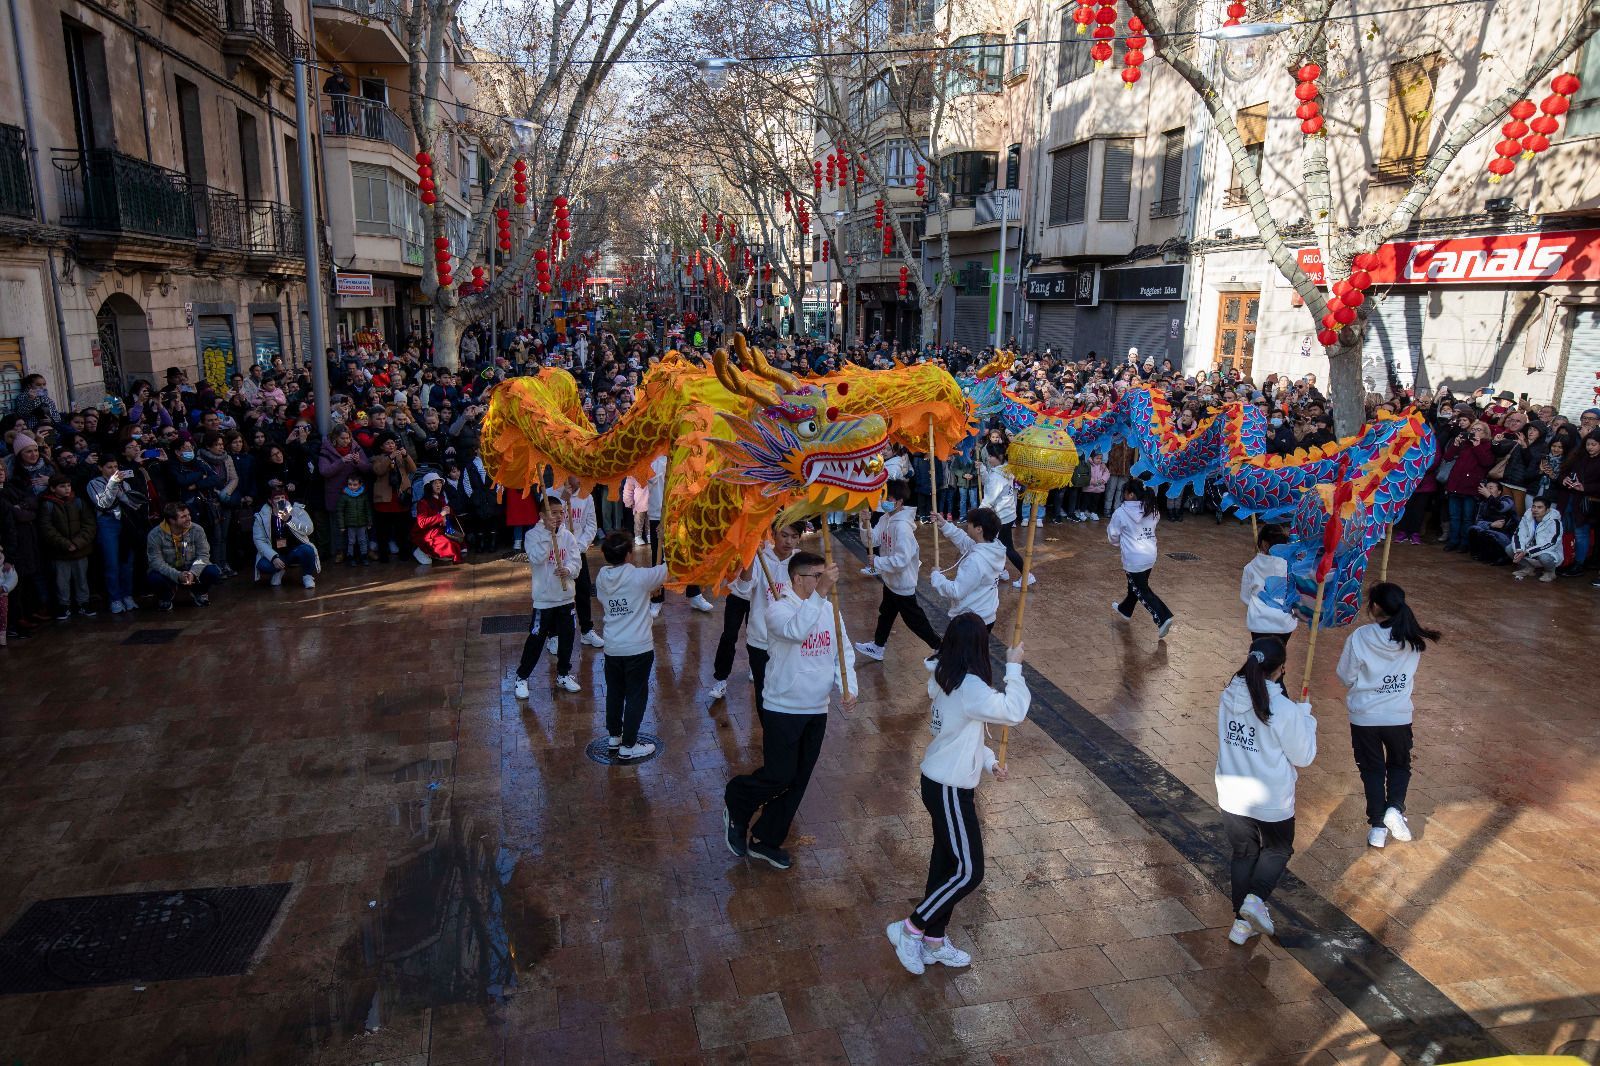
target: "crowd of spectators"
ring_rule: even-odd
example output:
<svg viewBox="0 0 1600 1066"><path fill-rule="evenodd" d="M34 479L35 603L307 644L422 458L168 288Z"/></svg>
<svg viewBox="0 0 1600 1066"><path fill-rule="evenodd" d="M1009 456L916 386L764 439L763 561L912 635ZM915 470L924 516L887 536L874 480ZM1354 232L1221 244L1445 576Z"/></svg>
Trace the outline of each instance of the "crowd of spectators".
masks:
<svg viewBox="0 0 1600 1066"><path fill-rule="evenodd" d="M697 360L724 338L720 325L658 322L637 332L606 331L560 343L546 330L474 331L463 339L460 371L434 368L414 345L398 352L379 344L328 351L332 430L319 436L309 362L254 365L225 383L192 382L183 368L168 370L165 382L135 381L126 394L80 410L60 410L39 375L28 376L13 409L0 418L0 637L20 637L78 616L207 605L213 585L244 577L272 587L295 575L310 590L323 566L429 565L513 549L538 518L538 498L502 490L488 478L477 452L487 390L507 376L558 366L575 375L585 411L602 433L630 410L642 378L665 347ZM1450 550L1515 567L1516 576L1580 575L1592 561L1593 523L1600 514L1600 410L1583 411L1575 423L1553 409L1481 390L1462 398L1441 390L1368 399L1368 411L1418 406L1439 434L1439 459L1407 508L1395 537L1417 544L1430 532ZM1234 373L1183 371L1129 351L1125 359L1065 358L1047 350L1019 355L1008 373L1011 389L1031 402L1071 412L1110 403L1136 383L1165 387L1182 430L1232 400L1260 403L1270 416L1268 450L1281 453L1335 440L1331 411L1314 377L1267 376L1259 385ZM831 372L846 362L875 369L927 358L960 375L980 368L994 353L953 346L900 350L885 341L855 346L766 336L773 364L802 376ZM1099 520L1115 508L1136 455L1120 444L1083 462L1073 483L1018 520L1075 522ZM979 500L983 452L971 446L930 479L925 456L895 456L916 489L919 514L960 517ZM650 493L645 485L596 489L600 531L628 530L645 543ZM1209 512L1222 519L1215 492L1166 501L1170 518ZM981 428L973 444L1005 444L998 419Z"/></svg>

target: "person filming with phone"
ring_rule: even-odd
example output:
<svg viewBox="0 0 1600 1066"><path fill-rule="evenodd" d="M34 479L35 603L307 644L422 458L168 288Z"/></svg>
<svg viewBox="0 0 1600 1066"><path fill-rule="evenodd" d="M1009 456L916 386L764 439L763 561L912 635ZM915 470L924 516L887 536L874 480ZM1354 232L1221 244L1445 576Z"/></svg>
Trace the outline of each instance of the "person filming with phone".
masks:
<svg viewBox="0 0 1600 1066"><path fill-rule="evenodd" d="M289 566L300 567L303 587L309 589L315 588L315 574L320 572L320 558L313 542L313 521L301 503L290 501L285 483L277 478L268 482L268 501L256 514L253 525L253 541L257 552L256 569L257 575L268 577L273 588L280 586Z"/></svg>

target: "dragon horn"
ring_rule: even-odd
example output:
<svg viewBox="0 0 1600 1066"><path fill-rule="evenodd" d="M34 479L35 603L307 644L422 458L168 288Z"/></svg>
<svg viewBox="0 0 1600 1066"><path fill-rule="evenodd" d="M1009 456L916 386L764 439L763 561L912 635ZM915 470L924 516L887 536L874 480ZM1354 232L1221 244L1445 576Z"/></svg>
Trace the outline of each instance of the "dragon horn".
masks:
<svg viewBox="0 0 1600 1066"><path fill-rule="evenodd" d="M735 333L734 344L742 366L748 366L751 372L778 385L786 392L798 392L802 383L792 374L777 369L769 363L759 348L748 346L742 333Z"/></svg>
<svg viewBox="0 0 1600 1066"><path fill-rule="evenodd" d="M776 393L756 386L746 376L730 365L727 350L719 348L713 352L713 366L719 383L732 394L748 398L763 406L773 406L779 402ZM742 336L735 333L735 349L742 348Z"/></svg>

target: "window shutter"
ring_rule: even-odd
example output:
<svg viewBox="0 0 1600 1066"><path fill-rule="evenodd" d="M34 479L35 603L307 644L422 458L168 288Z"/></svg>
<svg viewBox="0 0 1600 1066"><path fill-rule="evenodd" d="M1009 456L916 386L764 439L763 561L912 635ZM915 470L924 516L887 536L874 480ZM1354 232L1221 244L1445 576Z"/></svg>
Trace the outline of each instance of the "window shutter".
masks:
<svg viewBox="0 0 1600 1066"><path fill-rule="evenodd" d="M1264 144L1267 126L1268 104L1264 102L1238 110L1235 119L1242 143L1247 149ZM1231 168L1231 175L1225 198L1225 203L1234 204L1243 203L1242 178L1236 166ZM1248 153L1258 164L1261 157L1260 149Z"/></svg>
<svg viewBox="0 0 1600 1066"><path fill-rule="evenodd" d="M1101 190L1100 221L1125 220L1129 218L1134 152L1134 141L1130 139L1115 139L1105 141L1103 161Z"/></svg>
<svg viewBox="0 0 1600 1066"><path fill-rule="evenodd" d="M1385 122L1380 163L1380 170L1408 171L1426 155L1431 131L1431 112L1438 68L1442 62L1440 55L1434 54L1391 65L1389 102Z"/></svg>
<svg viewBox="0 0 1600 1066"><path fill-rule="evenodd" d="M1085 221L1086 209L1090 144L1086 142L1056 151L1052 156L1050 212L1049 225L1080 224Z"/></svg>
<svg viewBox="0 0 1600 1066"><path fill-rule="evenodd" d="M1182 197L1183 160L1185 129L1167 131L1163 137L1163 148L1160 183L1160 199L1166 204L1174 206Z"/></svg>
<svg viewBox="0 0 1600 1066"><path fill-rule="evenodd" d="M1070 166L1067 156L1068 150L1058 150L1051 154L1051 178L1048 225L1055 226L1067 224L1067 199L1068 173Z"/></svg>

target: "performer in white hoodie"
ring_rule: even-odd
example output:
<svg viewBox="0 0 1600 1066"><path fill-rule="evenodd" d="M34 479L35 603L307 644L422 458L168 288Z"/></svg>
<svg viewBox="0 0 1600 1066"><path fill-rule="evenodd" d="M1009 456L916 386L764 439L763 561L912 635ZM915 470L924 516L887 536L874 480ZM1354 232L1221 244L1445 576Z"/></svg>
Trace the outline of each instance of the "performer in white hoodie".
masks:
<svg viewBox="0 0 1600 1066"><path fill-rule="evenodd" d="M746 647L753 683L758 720L765 722L765 710L763 696L769 659L768 608L789 593L788 561L799 549L804 533L804 523L796 522L774 530L772 541L759 550L757 559L747 571L749 576L750 606L746 630ZM721 698L715 684L712 690L712 699ZM717 680L725 694L725 677ZM731 654L727 663L731 672Z"/></svg>
<svg viewBox="0 0 1600 1066"><path fill-rule="evenodd" d="M1257 538L1258 553L1245 567L1241 576L1240 598L1246 607L1246 621L1252 640L1270 636L1280 639L1286 646L1299 624L1292 612L1277 603L1260 598L1270 579L1287 579L1288 564L1286 559L1271 554L1272 547L1287 543L1289 538L1282 528L1272 523L1260 526Z"/></svg>
<svg viewBox="0 0 1600 1066"><path fill-rule="evenodd" d="M1257 932L1273 936L1275 929L1265 902L1281 878L1294 847L1296 768L1309 766L1316 756L1316 723L1309 704L1290 700L1282 685L1286 651L1283 642L1271 636L1254 640L1244 664L1222 692L1218 712L1218 750L1215 773L1218 803L1231 847L1231 901L1236 917L1227 939L1241 945Z"/></svg>
<svg viewBox="0 0 1600 1066"><path fill-rule="evenodd" d="M516 697L525 700L529 694L527 681L539 659L547 638L554 636L557 641L557 687L569 692L581 692L581 687L571 673L575 632L573 618L575 594L575 570L580 549L577 539L565 524L565 503L559 492L547 491L539 523L529 529L523 540L531 571L533 618L532 631L525 643L517 670Z"/></svg>
<svg viewBox="0 0 1600 1066"><path fill-rule="evenodd" d="M726 786L724 819L727 848L738 856L752 855L783 871L793 864L783 846L819 756L825 734L830 690L841 682L838 656L843 655L849 686L840 704L847 713L855 707L854 654L842 625L836 629L828 594L838 580L837 566L826 567L822 557L799 550L789 557L788 574L792 588L766 607L771 662L764 694L763 765L752 774L735 776ZM752 829L750 822L759 808L762 812Z"/></svg>
<svg viewBox="0 0 1600 1066"><path fill-rule="evenodd" d="M594 629L591 604L595 591L587 560L587 550L594 542L598 528L596 508L591 494L582 492L580 480L574 476L566 478L564 498L567 508L566 524L573 533L579 547L575 584L575 604L578 627L583 644L596 648L605 648L605 640Z"/></svg>
<svg viewBox="0 0 1600 1066"><path fill-rule="evenodd" d="M983 842L975 805L975 789L985 768L1002 780L1006 773L985 743L985 725L1016 726L1026 717L1031 698L1022 673L1023 646L1008 648L1003 693L992 689L988 628L976 614L968 612L956 617L947 628L937 657L928 659L932 739L921 765L921 797L933 826L933 842L924 897L907 919L891 923L885 931L903 967L919 975L932 963L961 968L970 964L971 956L948 942L945 930L957 904L981 884L984 874Z"/></svg>
<svg viewBox="0 0 1600 1066"><path fill-rule="evenodd" d="M980 506L993 511L1000 521L998 540L1003 546L1006 559L1017 568L1018 577L1013 585L1020 590L1024 561L1014 547L1012 529L1017 517L1017 502L1014 478L1006 464L1005 445L991 442L983 453L983 461L978 470L980 485ZM1029 586L1036 583L1034 576L1030 574Z"/></svg>
<svg viewBox="0 0 1600 1066"><path fill-rule="evenodd" d="M916 518L911 484L903 479L888 482L884 503L887 509L887 518L863 532L876 549L876 574L885 582L873 641L856 643L856 651L871 660L882 662L886 643L896 618L903 618L907 627L932 650L938 650L940 640L917 600L916 593L920 569L920 549L916 537Z"/></svg>
<svg viewBox="0 0 1600 1066"><path fill-rule="evenodd" d="M1506 550L1512 561L1517 564L1512 577L1521 581L1531 574L1536 574L1541 582L1552 582L1564 561L1563 544L1563 524L1560 512L1547 497L1537 496L1530 502Z"/></svg>
<svg viewBox="0 0 1600 1066"><path fill-rule="evenodd" d="M1121 602L1113 604L1113 609L1124 622L1130 620L1135 606L1142 602L1158 627L1158 639L1164 638L1173 626L1174 617L1169 608L1149 586L1149 577L1158 556L1156 529L1161 517L1155 491L1136 482L1130 482L1124 491L1124 502L1116 511L1108 527L1108 541L1120 549L1122 564L1127 580L1127 594Z"/></svg>
<svg viewBox="0 0 1600 1066"><path fill-rule="evenodd" d="M1402 587L1386 582L1374 586L1369 593L1368 613L1375 621L1350 633L1336 668L1337 677L1348 686L1346 705L1350 716L1353 751L1365 792L1370 846L1384 848L1390 835L1405 843L1413 838L1404 814L1413 744L1413 692L1420 656L1429 641L1439 641L1439 632L1422 627L1406 602Z"/></svg>
<svg viewBox="0 0 1600 1066"><path fill-rule="evenodd" d="M603 540L602 551L607 565L600 570L596 588L611 639L604 661L608 746L624 761L643 757L655 752L655 744L638 742L638 733L646 707L654 657L649 598L668 578L665 564L643 570L629 562L633 552L632 536L627 532L612 532Z"/></svg>
<svg viewBox="0 0 1600 1066"><path fill-rule="evenodd" d="M1005 569L1005 548L998 540L1002 527L1000 519L989 508L977 507L969 511L965 520L966 531L947 521L942 523L940 533L961 553L953 579L936 570L930 578L933 589L950 600L949 617L953 619L969 611L978 615L992 630L999 602L998 584Z"/></svg>

